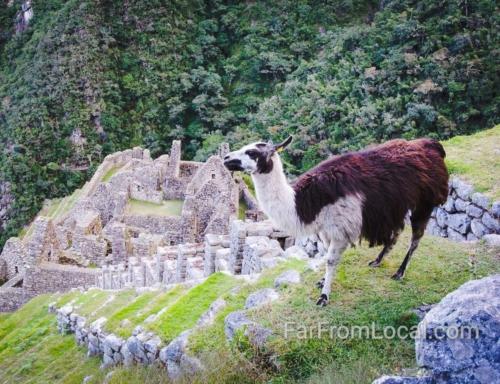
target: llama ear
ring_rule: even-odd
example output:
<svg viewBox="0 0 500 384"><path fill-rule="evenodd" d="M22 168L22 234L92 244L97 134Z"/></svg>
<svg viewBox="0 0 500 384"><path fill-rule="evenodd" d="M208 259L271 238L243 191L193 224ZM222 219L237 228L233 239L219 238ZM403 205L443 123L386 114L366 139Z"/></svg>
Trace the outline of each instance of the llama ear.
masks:
<svg viewBox="0 0 500 384"><path fill-rule="evenodd" d="M275 151L279 153L283 151L291 142L293 138L294 137L290 136L282 142L276 145L274 145L274 151Z"/></svg>

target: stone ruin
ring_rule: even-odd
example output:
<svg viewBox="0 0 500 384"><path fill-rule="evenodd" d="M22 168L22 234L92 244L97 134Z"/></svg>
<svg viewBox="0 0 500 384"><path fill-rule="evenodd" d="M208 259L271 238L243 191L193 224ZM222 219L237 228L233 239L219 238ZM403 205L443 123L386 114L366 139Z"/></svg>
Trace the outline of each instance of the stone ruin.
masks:
<svg viewBox="0 0 500 384"><path fill-rule="evenodd" d="M301 247L310 257L324 254L325 250L318 238L294 239L275 229L260 210L255 199L242 179L230 173L223 165L222 159L229 150L228 144L223 144L216 154L203 163L181 160L181 143L174 141L169 155L163 155L153 160L148 150L135 148L107 156L90 181L85 185L74 203L52 218L41 215L35 219L24 238L12 238L7 241L0 256L0 281L7 281L0 288L0 311L13 310L37 294L67 290L71 288L96 286L105 289L114 289L165 286L186 281L198 280L219 271L235 274L248 274L257 273L282 261L285 250L294 244ZM450 184L450 197L445 205L436 209L427 229L431 233L457 240L474 239L468 231L480 238L482 234L476 233L480 223L476 211L483 206L480 217L487 236L498 236L499 202L494 202L489 212L489 203L483 195L473 194L472 187L468 187L465 213L461 213L459 205L464 198L463 185L454 178ZM466 219L459 239L455 234L455 218ZM164 210L165 204L176 203L178 211ZM446 214L446 228L438 227L443 214ZM240 217L240 201L245 203L244 218ZM141 212L144 203L149 208Z"/></svg>
<svg viewBox="0 0 500 384"><path fill-rule="evenodd" d="M7 281L0 289L0 311L17 307L11 299L6 305L7 297L20 297L18 305L36 294L96 285L106 288L136 287L171 283L200 278L218 270L233 269L235 273L240 273L243 244L238 244L237 255L233 259L228 252L231 247L230 234L238 215L241 198L250 209L250 216L262 218L262 214L256 213L257 204L243 181L233 176L223 165L222 156L229 150L227 145L222 145L217 155L211 157L204 163L181 160L181 142L174 141L169 155L163 155L153 160L148 150L135 148L107 156L92 178L82 189L76 202L54 218L39 215L33 222L24 238L12 238L7 241L0 257L0 281ZM164 204L175 203L178 211L164 211ZM137 203L148 207L146 213L133 207ZM50 282L45 281L49 273L59 276ZM5 290L17 289L17 296ZM62 265L65 278L60 278Z"/></svg>

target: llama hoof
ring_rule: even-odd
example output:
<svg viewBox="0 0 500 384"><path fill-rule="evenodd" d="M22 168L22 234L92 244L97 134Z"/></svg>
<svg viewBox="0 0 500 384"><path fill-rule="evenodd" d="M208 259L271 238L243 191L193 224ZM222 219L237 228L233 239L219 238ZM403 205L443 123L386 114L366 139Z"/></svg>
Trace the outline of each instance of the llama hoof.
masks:
<svg viewBox="0 0 500 384"><path fill-rule="evenodd" d="M321 279L316 283L316 287L319 289L322 289L323 288L325 279L323 278Z"/></svg>
<svg viewBox="0 0 500 384"><path fill-rule="evenodd" d="M377 260L374 260L370 262L369 261L368 266L372 267L376 267L380 266L381 262Z"/></svg>
<svg viewBox="0 0 500 384"><path fill-rule="evenodd" d="M321 295L316 304L317 305L323 307L327 305L328 303L328 296L325 294L321 294Z"/></svg>
<svg viewBox="0 0 500 384"><path fill-rule="evenodd" d="M400 271L396 272L394 275L393 274L391 278L394 280L399 281L403 278L404 274L399 272Z"/></svg>

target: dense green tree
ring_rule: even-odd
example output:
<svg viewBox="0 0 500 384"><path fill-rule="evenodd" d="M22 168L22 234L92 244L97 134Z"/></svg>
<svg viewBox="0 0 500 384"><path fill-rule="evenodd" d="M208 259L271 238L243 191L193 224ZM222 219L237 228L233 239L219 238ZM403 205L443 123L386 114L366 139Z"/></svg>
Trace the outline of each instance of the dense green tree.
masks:
<svg viewBox="0 0 500 384"><path fill-rule="evenodd" d="M136 145L147 146L155 156L167 151L172 139L182 139L186 157L203 160L224 140L235 146L259 138L278 140L291 133L296 139L285 159L292 174L304 171L326 156L396 137L412 138L422 136L441 138L474 131L498 123L498 15L496 3L490 0L437 2L430 0L311 0L287 1L157 0L149 1L33 0L34 17L25 32L14 34L14 19L22 0L0 2L0 179L10 181L15 200L7 230L0 234L0 245L36 214L44 199L66 195L86 181L106 154Z"/></svg>

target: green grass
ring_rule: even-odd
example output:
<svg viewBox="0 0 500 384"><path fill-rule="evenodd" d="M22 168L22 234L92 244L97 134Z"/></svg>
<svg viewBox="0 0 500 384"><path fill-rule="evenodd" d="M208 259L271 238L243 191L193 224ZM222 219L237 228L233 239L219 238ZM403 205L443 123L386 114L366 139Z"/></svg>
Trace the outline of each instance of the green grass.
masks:
<svg viewBox="0 0 500 384"><path fill-rule="evenodd" d="M446 151L446 163L450 174L456 174L472 183L477 190L484 193L489 196L494 200L500 200L500 124L493 128L479 132L469 136L457 136L442 143Z"/></svg>
<svg viewBox="0 0 500 384"><path fill-rule="evenodd" d="M189 377L188 382L248 382L331 384L369 383L381 374L396 374L415 366L414 342L409 339L334 339L316 334L303 340L295 332L284 338L285 323L293 323L293 327L333 326L374 325L379 332L385 326L412 326L419 322L411 310L419 305L436 302L466 281L500 272L500 258L494 251L483 244L467 245L429 236L424 237L403 281L397 282L389 279L402 260L410 237L407 229L391 253L376 270L366 265L380 250L361 246L347 250L341 263L333 287L330 304L325 308L318 308L315 303L319 293L314 283L323 275L323 270L317 272L307 268L304 261L291 259L272 269L264 271L256 281L248 282L220 273L212 275L202 283L190 289L180 285L168 291L156 291L137 293L133 290L117 291L90 290L83 293L77 291L36 297L16 312L8 315L0 314L0 383L80 383L87 375L93 375L92 383L101 383L109 370L99 370L100 358L85 358L85 350L76 346L73 336L56 335L55 315L46 313L48 304L55 300L58 306L70 303L91 322L101 316L108 318L106 330L127 338L135 326L141 324L168 342L184 330L192 328L214 300L221 297L228 303L211 325L195 330L190 337L189 354L199 356L208 368L202 375ZM277 275L290 268L301 272L302 284L280 288L280 299L267 306L249 312L249 317L274 331L266 350L255 350L241 336L229 344L225 342L224 319L230 312L242 309L249 294L259 289L272 286ZM168 383L164 369L157 367L116 367L110 383ZM143 321L152 314L157 314L163 311L153 323L145 325ZM270 355L280 368L275 370L269 363Z"/></svg>
<svg viewBox="0 0 500 384"><path fill-rule="evenodd" d="M238 214L238 219L243 220L245 219L245 214L248 209L248 207L244 199L240 199L239 201Z"/></svg>
<svg viewBox="0 0 500 384"><path fill-rule="evenodd" d="M143 323L149 316L156 314L172 305L182 295L186 292L186 287L179 285L166 292L150 292L142 294L129 304L115 312L108 320L105 326L106 329L122 337L128 337L136 326Z"/></svg>
<svg viewBox="0 0 500 384"><path fill-rule="evenodd" d="M86 358L84 349L77 346L73 336L62 336L57 333L54 315L47 312L48 304L55 299L50 295L42 295L32 300L16 312L6 317L0 317L0 383L81 383L86 375L93 374L102 380L105 372L99 372L100 359L95 358Z"/></svg>
<svg viewBox="0 0 500 384"><path fill-rule="evenodd" d="M153 323L147 326L147 328L159 335L165 342L171 340L183 331L191 328L195 325L199 318L217 298L226 293L237 285L237 281L235 278L222 273L215 273L210 276L202 283L194 287L173 304Z"/></svg>
<svg viewBox="0 0 500 384"><path fill-rule="evenodd" d="M235 292L229 292L222 296L228 305L217 315L213 325L197 330L190 338L190 348L193 352L202 353L203 351L214 350L224 344L225 337L224 330L224 318L231 312L243 309L246 299L250 293L254 292L260 289L273 286L274 279L285 270L294 269L302 272L305 268L305 262L293 259L285 262L272 269L264 271L256 282L252 283L247 283L243 285Z"/></svg>
<svg viewBox="0 0 500 384"><path fill-rule="evenodd" d="M122 167L120 166L115 166L111 168L102 176L101 181L104 183L108 182Z"/></svg>
<svg viewBox="0 0 500 384"><path fill-rule="evenodd" d="M418 320L411 310L425 303L434 303L466 281L500 272L500 258L493 251L480 244L475 246L453 243L445 239L426 236L418 249L403 281L397 282L389 278L402 261L409 238L409 231L406 231L393 251L378 269L369 268L366 263L375 258L378 250L363 246L347 250L341 263L333 287L330 304L325 308L319 308L314 304L319 294L314 284L325 273L307 270L302 273L303 284L286 288L281 291L281 299L269 306L251 312L254 319L273 330L274 336L266 353L275 356L281 368L276 372L262 368L262 364L256 365L263 354L250 349L244 343L228 346L224 345L223 320L228 312L242 308L246 296L251 287L244 287L234 296L228 295L229 307L219 315L215 324L194 334L191 339L191 352L203 355L217 355L231 356L229 364L245 368L245 375L257 381L290 382L309 380L313 383L369 383L381 374L398 373L404 368L411 368L415 366L414 341L398 339L391 340L357 339L344 340L313 336L303 341L297 333L285 337L285 323L290 322L296 328L310 329L324 322L324 327L343 325L374 325L379 332L385 326L416 325ZM272 278L265 281L258 281L260 286L271 286Z"/></svg>
<svg viewBox="0 0 500 384"><path fill-rule="evenodd" d="M143 201L132 199L130 199L128 203L126 211L128 215L149 216L180 216L182 212L183 200L168 200L163 202L159 204Z"/></svg>

